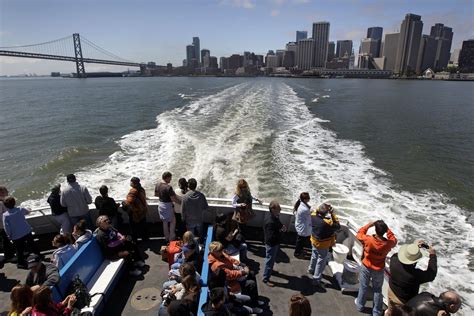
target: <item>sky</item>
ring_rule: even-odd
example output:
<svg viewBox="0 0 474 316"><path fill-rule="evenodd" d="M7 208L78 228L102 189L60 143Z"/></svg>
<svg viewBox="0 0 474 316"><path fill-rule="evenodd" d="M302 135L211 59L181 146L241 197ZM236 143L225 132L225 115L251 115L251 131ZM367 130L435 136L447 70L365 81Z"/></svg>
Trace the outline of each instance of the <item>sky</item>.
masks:
<svg viewBox="0 0 474 316"><path fill-rule="evenodd" d="M125 59L140 62L153 61L160 65L170 62L175 66L180 66L186 54L185 46L192 42L192 36L200 36L201 48L208 48L212 55L218 57L249 51L265 55L268 50L284 49L286 43L295 40L296 30L307 30L310 37L313 22L330 21L330 40L334 41L348 39L353 40L356 54L361 39L365 37L368 26L383 26L384 34L398 31L406 13L421 14L424 25L423 34L428 34L432 25L441 23L453 28L454 35L452 49L460 48L463 40L474 38L474 0L306 0L177 0L173 1L155 0L80 0L76 1L60 0L0 0L0 47L34 44L54 40L71 35L71 51L73 33L77 33L103 48ZM75 71L75 64L71 62L62 62L0 56L0 75L10 75L30 73L45 74L55 71L69 73ZM86 64L86 71L126 71L126 67Z"/></svg>

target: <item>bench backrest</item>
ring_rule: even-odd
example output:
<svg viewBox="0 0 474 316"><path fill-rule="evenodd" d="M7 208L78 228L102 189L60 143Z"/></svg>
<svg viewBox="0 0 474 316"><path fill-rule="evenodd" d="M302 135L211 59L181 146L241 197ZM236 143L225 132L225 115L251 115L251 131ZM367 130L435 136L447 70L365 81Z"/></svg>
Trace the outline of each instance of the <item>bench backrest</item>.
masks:
<svg viewBox="0 0 474 316"><path fill-rule="evenodd" d="M57 286L60 295L64 298L67 294L68 288L72 280L78 275L84 284L87 284L101 265L104 259L100 246L95 237L92 238L92 239L82 246L60 271L60 282Z"/></svg>
<svg viewBox="0 0 474 316"><path fill-rule="evenodd" d="M209 263L208 259L209 251L209 246L212 240L213 234L213 226L209 225L207 230L207 234L204 252L204 257L201 276L202 284L203 286L207 286L209 273Z"/></svg>

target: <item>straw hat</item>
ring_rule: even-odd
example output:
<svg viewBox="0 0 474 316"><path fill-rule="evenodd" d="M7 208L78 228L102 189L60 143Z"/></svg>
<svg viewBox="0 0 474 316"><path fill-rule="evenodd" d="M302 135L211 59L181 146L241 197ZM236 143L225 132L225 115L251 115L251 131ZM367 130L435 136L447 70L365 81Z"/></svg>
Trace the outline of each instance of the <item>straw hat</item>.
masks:
<svg viewBox="0 0 474 316"><path fill-rule="evenodd" d="M423 256L417 244L405 244L400 247L398 254L398 258L401 263L408 265L413 264L420 260Z"/></svg>

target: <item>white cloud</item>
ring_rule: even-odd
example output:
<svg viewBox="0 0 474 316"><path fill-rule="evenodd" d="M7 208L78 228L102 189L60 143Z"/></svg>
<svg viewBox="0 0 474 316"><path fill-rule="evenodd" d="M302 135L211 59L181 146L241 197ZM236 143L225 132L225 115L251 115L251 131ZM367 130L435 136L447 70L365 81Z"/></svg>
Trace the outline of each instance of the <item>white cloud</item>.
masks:
<svg viewBox="0 0 474 316"><path fill-rule="evenodd" d="M279 10L274 9L273 11L272 9L270 15L274 17L278 16L280 12Z"/></svg>
<svg viewBox="0 0 474 316"><path fill-rule="evenodd" d="M229 5L235 7L247 9L253 9L256 5L256 1L252 0L224 0L219 3L222 5Z"/></svg>

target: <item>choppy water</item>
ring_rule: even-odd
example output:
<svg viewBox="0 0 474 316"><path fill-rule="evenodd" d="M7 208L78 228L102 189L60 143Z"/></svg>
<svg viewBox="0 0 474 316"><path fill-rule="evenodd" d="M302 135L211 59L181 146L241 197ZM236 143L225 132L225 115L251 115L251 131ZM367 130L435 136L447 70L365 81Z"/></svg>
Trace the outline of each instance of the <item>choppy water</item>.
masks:
<svg viewBox="0 0 474 316"><path fill-rule="evenodd" d="M474 239L472 226L465 218L474 211L474 101L472 83L371 80L315 80L205 78L111 78L79 80L0 80L0 179L27 205L43 205L49 186L63 180L65 174L72 172L95 193L101 184L107 184L115 198L125 197L131 175L140 177L149 194L163 171L170 170L177 177L196 177L203 191L210 196L230 197L237 179L244 176L249 182L254 194L266 200L277 199L291 205L301 191L309 191L315 203L324 200L336 205L341 212L363 225L366 221L382 218L393 228L402 243L421 237L435 244L439 254L439 272L436 280L427 287L436 294L449 287L462 293L466 302L473 302L474 274Z"/></svg>

